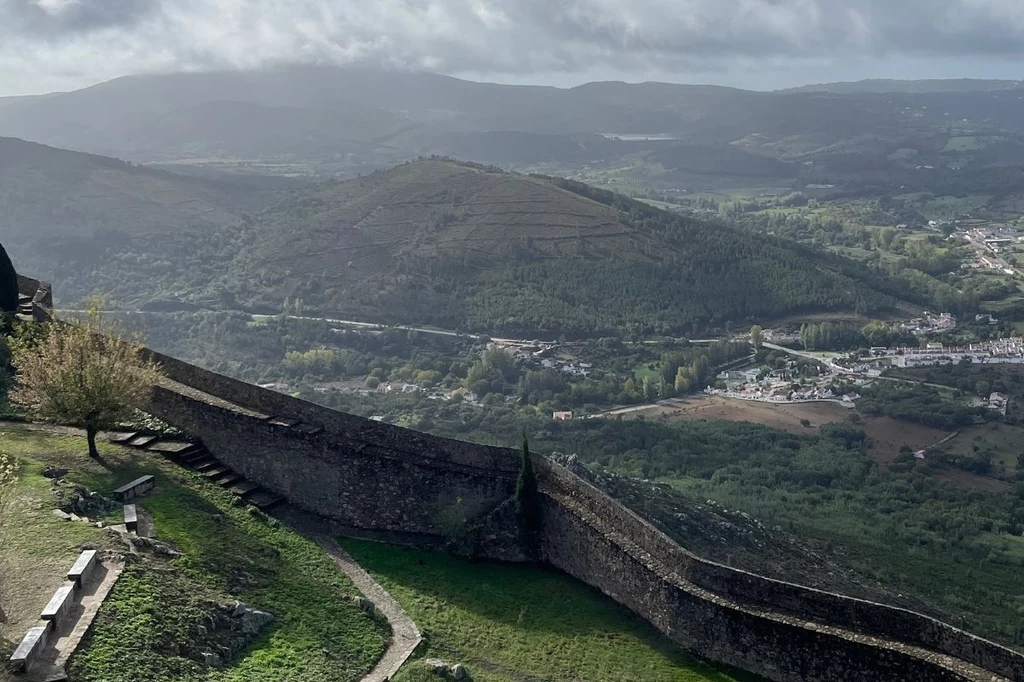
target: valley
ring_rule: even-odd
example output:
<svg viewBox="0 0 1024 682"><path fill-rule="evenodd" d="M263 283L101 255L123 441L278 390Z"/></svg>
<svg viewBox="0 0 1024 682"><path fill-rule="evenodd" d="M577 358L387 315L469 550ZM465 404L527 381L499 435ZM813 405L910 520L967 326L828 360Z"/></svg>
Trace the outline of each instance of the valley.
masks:
<svg viewBox="0 0 1024 682"><path fill-rule="evenodd" d="M161 354L176 378L151 394L154 418L122 427L167 439L199 434L217 457L207 474L268 479L275 499L338 522L317 537L336 540L409 613L424 637L395 682L454 678L456 662L480 682L763 679L710 661L752 661L689 633L694 612L717 624L704 596L662 621L639 595L712 593L707 602L778 623L793 615L799 637L845 615L791 613L713 575L701 562L925 614L1005 647L1012 657L1024 653L1024 460L1017 451L1024 427L1024 262L1024 103L1020 82L869 82L770 92L654 83L594 83L572 88L497 85L425 73L298 66L255 71L139 75L41 98L0 98L0 238L19 274L51 280L61 320L97 314ZM84 458L81 435L5 424L0 450L21 462L19 518L37 530L14 537L15 563L56 567L80 544L120 552L105 532L50 519L47 467L64 467L70 483L105 492L145 471L157 471L161 482L145 506L170 554L132 559L69 669L80 680L361 679L389 644L388 628L329 557L281 515L250 511L205 475L114 444L102 445L102 462ZM238 597L277 614L272 627L215 660L199 645L220 646L203 619ZM544 468L545 559L531 545L510 450L527 447ZM33 413L13 398L19 376L9 358L33 338L19 323L0 339L0 417L22 421ZM12 644L52 585L30 588L0 624L1 645ZM777 679L769 655L747 668ZM155 644L126 652L133 636ZM713 631L725 641L743 629Z"/></svg>

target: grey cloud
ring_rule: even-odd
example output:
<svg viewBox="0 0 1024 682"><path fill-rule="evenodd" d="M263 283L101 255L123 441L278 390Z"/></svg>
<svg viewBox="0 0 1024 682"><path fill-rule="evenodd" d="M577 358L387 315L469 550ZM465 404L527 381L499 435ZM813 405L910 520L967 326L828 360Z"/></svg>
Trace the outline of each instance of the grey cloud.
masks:
<svg viewBox="0 0 1024 682"><path fill-rule="evenodd" d="M86 33L105 28L114 27L130 28L142 18L159 10L161 0L0 0L0 16L3 20L3 26L0 30L0 34L36 36L41 39L51 39L70 34Z"/></svg>
<svg viewBox="0 0 1024 682"><path fill-rule="evenodd" d="M772 61L850 58L993 56L1014 57L1024 54L1024 2L1013 0L245 0L0 0L0 90L6 73L55 81L93 74L93 80L138 71L248 67L292 62L373 64L425 68L443 71L520 75L545 72L683 70L693 73Z"/></svg>

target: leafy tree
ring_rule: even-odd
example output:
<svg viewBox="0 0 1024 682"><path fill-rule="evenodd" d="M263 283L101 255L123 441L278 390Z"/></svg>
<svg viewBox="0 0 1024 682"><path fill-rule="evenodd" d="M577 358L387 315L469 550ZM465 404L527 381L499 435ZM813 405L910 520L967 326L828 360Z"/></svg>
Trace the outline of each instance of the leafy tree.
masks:
<svg viewBox="0 0 1024 682"><path fill-rule="evenodd" d="M18 289L17 276L13 264L3 246L0 243L0 312L7 313L11 313L16 312L18 303Z"/></svg>
<svg viewBox="0 0 1024 682"><path fill-rule="evenodd" d="M755 350L760 350L762 342L763 330L761 326L757 325L753 325L750 329L750 340Z"/></svg>
<svg viewBox="0 0 1024 682"><path fill-rule="evenodd" d="M14 362L17 369L17 386L12 394L12 399L32 412L37 418L76 425L86 430L90 457L99 458L95 438L98 430L110 428L130 416L135 408L144 401L152 387L160 378L160 367L143 357L141 344L118 335L117 329L106 322L95 307L85 319L73 324L57 321L46 323L44 337L34 343L17 343L14 349Z"/></svg>

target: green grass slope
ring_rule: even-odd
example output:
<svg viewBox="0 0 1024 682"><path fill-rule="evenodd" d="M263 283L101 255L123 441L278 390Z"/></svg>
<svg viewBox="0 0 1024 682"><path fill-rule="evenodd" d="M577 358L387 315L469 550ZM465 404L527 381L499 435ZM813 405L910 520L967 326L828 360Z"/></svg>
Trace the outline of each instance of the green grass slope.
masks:
<svg viewBox="0 0 1024 682"><path fill-rule="evenodd" d="M719 682L754 681L760 678L727 670L699 661L675 646L638 617L593 590L557 571L484 563L471 563L438 553L386 546L363 541L343 540L344 548L394 595L426 634L427 646L423 656L463 664L475 682L520 682L524 681L571 682L590 680L605 682ZM396 677L396 682L426 682L437 679L421 661L413 660Z"/></svg>
<svg viewBox="0 0 1024 682"><path fill-rule="evenodd" d="M350 598L359 592L315 544L246 507L235 506L230 494L159 459L112 446L102 448L103 463L88 460L84 437L63 437L4 424L0 450L18 458L24 466L19 485L25 496L8 528L16 532L3 557L22 579L28 597L15 600L17 610L33 621L56 585L37 587L38 577L51 575L58 583L84 542L105 547L113 544L104 531L84 524L55 520L49 481L40 474L46 465L69 469L68 479L104 494L144 473L156 473L157 490L138 504L152 517L158 540L171 543L183 556L171 560L150 554L142 561L129 562L68 668L71 678L80 682L191 681L224 682L358 680L383 653L389 630L368 618ZM276 619L224 670L211 669L196 660L195 650L209 651L224 643L222 632L207 631L214 604L232 606L236 599L274 614ZM9 642L21 636L8 628L0 631ZM28 626L20 616L12 627ZM110 520L121 519L117 509Z"/></svg>

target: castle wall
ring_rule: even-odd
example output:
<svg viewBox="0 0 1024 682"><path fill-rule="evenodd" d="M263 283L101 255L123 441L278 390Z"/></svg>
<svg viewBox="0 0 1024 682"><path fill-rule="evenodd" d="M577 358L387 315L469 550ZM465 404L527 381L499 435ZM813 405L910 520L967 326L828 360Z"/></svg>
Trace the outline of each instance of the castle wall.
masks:
<svg viewBox="0 0 1024 682"><path fill-rule="evenodd" d="M618 502L564 468L534 456L543 503L541 546L544 559L635 611L676 642L712 660L736 666L781 682L852 682L886 680L1024 680L1024 655L920 614L757 576L698 558ZM356 528L439 539L454 512L483 522L485 534L477 548L481 556L503 560L523 560L514 517L507 502L513 493L518 469L517 452L436 437L345 414L250 385L150 351L171 380L155 387L146 410L200 439L225 464L298 506Z"/></svg>

